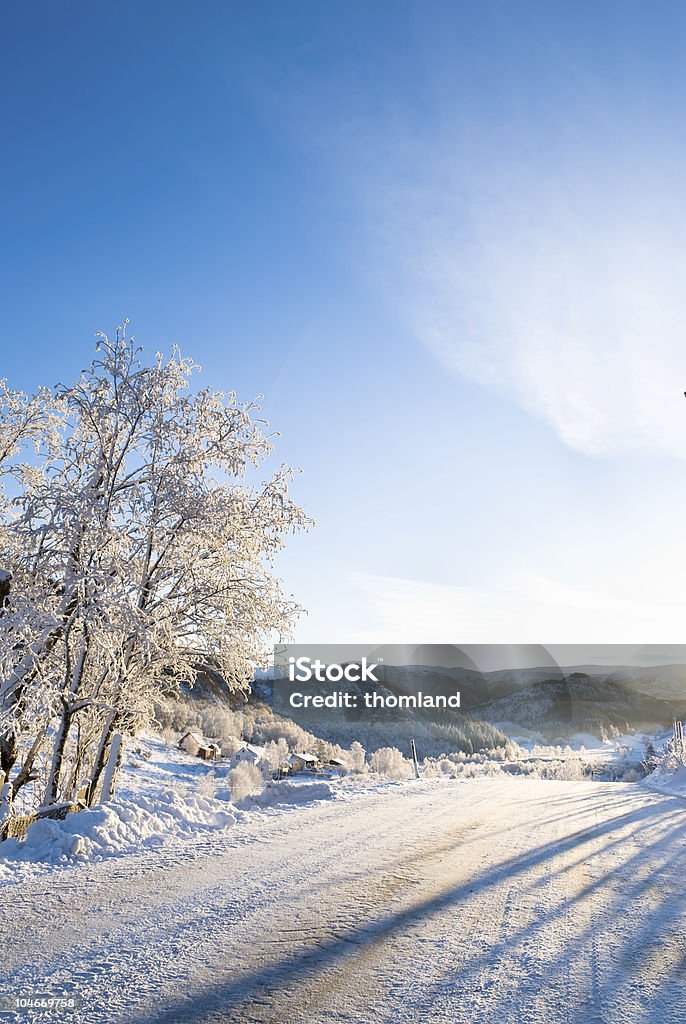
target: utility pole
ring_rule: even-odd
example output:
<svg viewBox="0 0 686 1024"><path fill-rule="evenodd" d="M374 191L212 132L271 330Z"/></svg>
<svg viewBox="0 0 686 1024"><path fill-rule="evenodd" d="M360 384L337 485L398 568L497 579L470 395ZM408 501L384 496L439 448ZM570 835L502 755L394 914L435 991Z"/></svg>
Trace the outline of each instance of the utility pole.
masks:
<svg viewBox="0 0 686 1024"><path fill-rule="evenodd" d="M418 764L417 754L415 741L413 738L410 740L412 757L414 766L415 778L418 779L420 778Z"/></svg>

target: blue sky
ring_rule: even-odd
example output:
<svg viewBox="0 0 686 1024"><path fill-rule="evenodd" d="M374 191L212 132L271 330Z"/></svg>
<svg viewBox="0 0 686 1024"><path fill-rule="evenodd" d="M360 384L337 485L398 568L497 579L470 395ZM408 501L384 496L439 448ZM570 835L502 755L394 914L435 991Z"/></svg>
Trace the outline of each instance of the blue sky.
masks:
<svg viewBox="0 0 686 1024"><path fill-rule="evenodd" d="M288 586L309 610L297 639L322 642L635 643L679 641L683 620L686 411L684 141L686 8L668 3L387 2L153 3L39 2L3 11L2 89L0 374L25 389L70 378L92 357L94 330L111 330L125 316L148 352L177 343L204 366L204 380L248 397L263 392L265 413L282 435L277 456L304 467L296 492L319 523L315 532L292 543L279 566Z"/></svg>

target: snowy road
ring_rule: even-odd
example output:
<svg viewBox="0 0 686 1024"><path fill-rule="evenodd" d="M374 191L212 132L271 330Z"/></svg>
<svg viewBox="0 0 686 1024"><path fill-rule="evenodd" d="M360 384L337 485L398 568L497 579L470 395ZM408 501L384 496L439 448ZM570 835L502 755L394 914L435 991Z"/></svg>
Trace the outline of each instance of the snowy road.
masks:
<svg viewBox="0 0 686 1024"><path fill-rule="evenodd" d="M83 1004L68 1019L86 1023L169 1024L176 1022L273 1022L298 1024L433 1021L443 1024L676 1024L686 1019L686 801L631 785L510 780L420 783L257 818L225 833L149 853L63 870L2 891L3 991L80 992Z"/></svg>

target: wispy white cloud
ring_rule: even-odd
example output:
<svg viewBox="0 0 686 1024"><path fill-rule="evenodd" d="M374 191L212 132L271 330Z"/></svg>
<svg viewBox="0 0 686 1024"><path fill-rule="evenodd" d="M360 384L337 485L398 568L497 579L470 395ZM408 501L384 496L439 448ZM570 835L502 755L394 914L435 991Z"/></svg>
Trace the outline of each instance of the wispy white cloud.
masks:
<svg viewBox="0 0 686 1024"><path fill-rule="evenodd" d="M457 142L439 152L428 147L416 156L414 184L389 181L376 183L376 206L382 213L388 254L402 270L397 297L418 337L445 366L507 396L552 426L564 443L591 456L640 451L686 456L686 407L681 393L686 387L686 228L681 185L665 174L669 153L651 162L626 146L616 165L608 167L597 156L567 147L552 161L528 161L469 158L466 144Z"/></svg>
<svg viewBox="0 0 686 1024"><path fill-rule="evenodd" d="M683 634L683 606L677 580L669 584L667 568L646 563L627 571L627 578L617 576L603 582L564 582L529 569L510 580L493 581L489 586L456 586L384 576L359 574L355 578L368 627L353 639L362 642L490 644L590 644L641 644L678 642Z"/></svg>

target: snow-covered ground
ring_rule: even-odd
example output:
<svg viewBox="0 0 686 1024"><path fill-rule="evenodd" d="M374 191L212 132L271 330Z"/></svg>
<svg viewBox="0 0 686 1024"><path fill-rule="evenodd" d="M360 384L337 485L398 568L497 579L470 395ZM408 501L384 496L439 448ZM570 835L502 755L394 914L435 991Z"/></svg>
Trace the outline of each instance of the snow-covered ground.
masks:
<svg viewBox="0 0 686 1024"><path fill-rule="evenodd" d="M611 739L602 740L590 733L575 733L568 737L559 745L563 750L568 749L577 754L583 754L588 760L619 760L626 757L642 760L649 742L656 747L663 744L671 733L671 730L664 730L656 734L635 732L631 733L623 733ZM523 729L512 723L500 722L496 725L523 749L531 753L538 750L548 750L552 752L547 756L553 756L552 751L557 748L557 744L551 746L543 736L530 730Z"/></svg>
<svg viewBox="0 0 686 1024"><path fill-rule="evenodd" d="M135 851L145 850L152 853L162 847L183 843L230 829L253 812L261 815L280 812L317 800L326 800L354 788L354 782L304 776L266 785L264 792L233 805L227 781L229 766L227 761L208 763L186 754L173 744L169 746L152 734L140 739L126 755L115 801L67 816L64 820L43 819L31 825L26 840L10 839L0 845L0 884L11 885L25 881L29 876L67 868L77 862L97 863L106 858L125 856ZM337 792L332 786L338 781Z"/></svg>
<svg viewBox="0 0 686 1024"><path fill-rule="evenodd" d="M661 792L679 796L686 798L686 766L683 765L675 770L670 770L660 765L645 781L645 784L652 789Z"/></svg>
<svg viewBox="0 0 686 1024"><path fill-rule="evenodd" d="M117 787L117 798L111 803L66 817L65 821L43 820L32 825L27 841L10 840L0 845L0 884L17 884L33 874L41 874L79 862L94 862L143 850L153 850L232 828L251 814L280 814L312 801L349 798L360 792L394 785L374 775L340 777L337 773L299 776L268 784L261 795L233 804L228 783L229 759L210 763L184 753L174 742L167 743L153 733L140 737L127 751ZM516 768L525 765L545 771L547 763L570 761L594 769L596 778L621 777L629 765L640 765L648 742L657 738L637 735L602 741L588 735L577 735L564 747L542 746L530 740L510 766ZM510 763L480 761L452 764L451 770L466 777L498 774Z"/></svg>
<svg viewBox="0 0 686 1024"><path fill-rule="evenodd" d="M686 808L683 799L641 785L498 778L467 781L431 780L364 789L334 788L337 798L236 813L226 802L216 801L236 818L229 826L196 831L173 841L93 862L77 858L4 889L0 917L4 936L2 994L36 992L79 996L81 1003L67 1018L88 1024L174 1024L182 1022L424 1022L498 1024L666 1024L684 1020L686 937Z"/></svg>
<svg viewBox="0 0 686 1024"><path fill-rule="evenodd" d="M586 775L600 781L633 781L644 774L643 765L651 747L656 751L662 750L672 730L663 730L657 733L643 733L637 732L620 734L612 738L601 739L589 733L572 734L559 743L551 744L541 735L506 722L502 722L497 725L520 749L511 763L538 767L541 774L545 773L545 766L562 760L576 763Z"/></svg>

